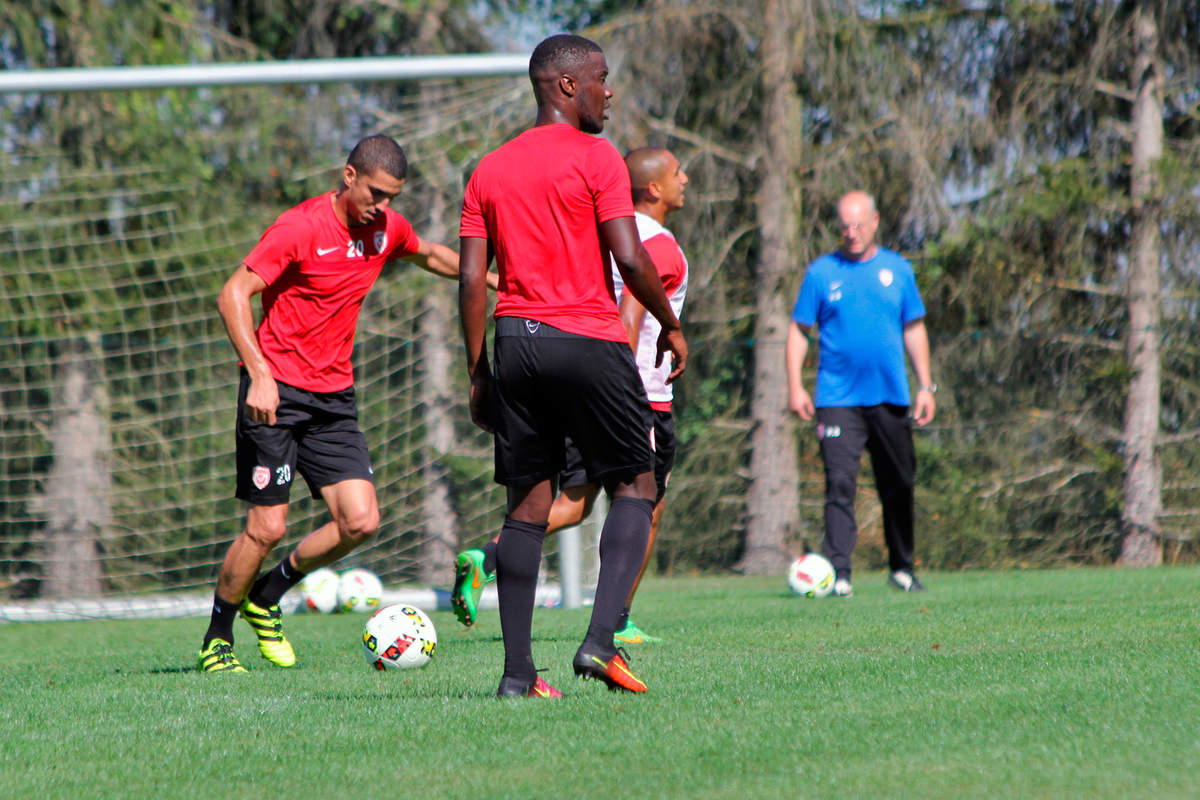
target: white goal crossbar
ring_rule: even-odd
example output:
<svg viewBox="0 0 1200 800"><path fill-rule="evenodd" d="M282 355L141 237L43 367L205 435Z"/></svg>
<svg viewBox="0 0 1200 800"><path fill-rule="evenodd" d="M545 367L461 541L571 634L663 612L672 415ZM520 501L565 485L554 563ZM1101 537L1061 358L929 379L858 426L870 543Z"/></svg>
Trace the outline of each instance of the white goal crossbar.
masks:
<svg viewBox="0 0 1200 800"><path fill-rule="evenodd" d="M527 72L529 57L523 54L470 54L463 55L407 56L342 59L311 59L268 62L48 69L0 71L0 93L17 93L177 88L218 86L407 80L415 79L519 75Z"/></svg>

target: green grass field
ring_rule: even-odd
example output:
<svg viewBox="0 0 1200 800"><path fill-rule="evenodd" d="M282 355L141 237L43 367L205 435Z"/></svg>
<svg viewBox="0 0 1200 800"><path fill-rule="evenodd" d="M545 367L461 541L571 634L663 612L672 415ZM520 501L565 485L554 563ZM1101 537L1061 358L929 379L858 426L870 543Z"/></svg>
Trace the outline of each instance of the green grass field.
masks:
<svg viewBox="0 0 1200 800"><path fill-rule="evenodd" d="M487 610L468 632L447 611L432 614L441 638L435 660L421 671L377 673L367 667L358 642L364 616L290 616L284 622L300 658L293 670L274 669L259 657L247 625L237 622L238 652L251 674L206 676L194 671L194 656L206 622L201 619L0 625L0 798L553 798L593 796L637 798L968 798L983 797L1190 798L1200 796L1200 684L1197 639L1200 568L1102 569L922 574L931 591L907 596L885 587L882 574L858 574L851 599L808 600L788 595L783 579L720 577L650 580L643 586L635 618L668 643L631 647L632 667L651 687L644 697L619 694L572 678L569 666L589 611L537 610L534 656L566 698L558 702L495 700L502 656L497 614Z"/></svg>

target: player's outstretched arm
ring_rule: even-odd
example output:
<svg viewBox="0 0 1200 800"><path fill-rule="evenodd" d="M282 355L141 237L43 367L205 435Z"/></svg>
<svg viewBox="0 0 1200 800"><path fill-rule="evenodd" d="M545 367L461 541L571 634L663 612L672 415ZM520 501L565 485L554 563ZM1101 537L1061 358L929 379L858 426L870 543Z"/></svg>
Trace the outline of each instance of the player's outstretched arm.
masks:
<svg viewBox="0 0 1200 800"><path fill-rule="evenodd" d="M279 403L278 389L268 364L257 343L250 298L266 289L266 282L256 273L242 264L224 285L218 295L217 305L228 335L251 380L246 402L247 412L252 420L270 425L275 425L275 413Z"/></svg>
<svg viewBox="0 0 1200 800"><path fill-rule="evenodd" d="M600 224L600 234L612 255L627 289L663 327L658 340L658 357L656 363L660 363L664 353L669 351L674 355L673 369L667 380L671 382L686 370L687 346L679 321L671 307L662 285L661 279L649 255L642 244L633 217L620 217Z"/></svg>
<svg viewBox="0 0 1200 800"><path fill-rule="evenodd" d="M459 255L446 245L419 239L419 249L414 253L401 258L433 274L453 280L459 276L460 260ZM496 289L498 285L498 275L489 272L486 276L486 283L489 288Z"/></svg>

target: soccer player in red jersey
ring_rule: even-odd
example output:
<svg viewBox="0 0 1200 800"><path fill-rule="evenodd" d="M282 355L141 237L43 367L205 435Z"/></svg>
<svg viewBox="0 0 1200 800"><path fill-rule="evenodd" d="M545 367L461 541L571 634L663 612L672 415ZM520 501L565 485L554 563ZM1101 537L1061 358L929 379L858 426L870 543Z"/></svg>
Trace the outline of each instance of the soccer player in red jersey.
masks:
<svg viewBox="0 0 1200 800"><path fill-rule="evenodd" d="M654 469L657 491L646 555L616 626L613 642L618 645L660 641L641 630L629 617L633 598L649 560L664 507L665 494L676 451L675 425L672 413L673 385L666 380L672 369L670 358L656 364L657 338L661 327L632 294L624 291L619 271L614 270L613 278L622 321L650 401L654 419ZM688 282L688 262L672 233L664 226L667 216L683 207L687 177L676 157L666 149L643 147L630 152L624 158L630 174L636 222L640 239L652 258L675 315L681 315ZM559 493L550 510L547 534L578 523L589 515L600 488L584 471L578 449L569 441L566 452L566 465L559 476ZM452 605L461 622L469 626L475 622L482 585L495 579L496 538L483 547L466 550L458 555L456 580L452 593Z"/></svg>
<svg viewBox="0 0 1200 800"><path fill-rule="evenodd" d="M199 654L199 668L204 672L245 671L233 652L232 622L239 611L256 632L261 654L279 667L294 665L295 653L282 632L279 598L308 572L336 561L370 538L379 524L379 510L365 438L358 426L351 357L359 308L386 263L400 258L449 279L458 275L458 257L449 247L420 239L407 220L388 206L402 189L408 166L402 147L389 137L378 134L361 140L349 155L339 189L308 199L278 217L220 291L217 305L242 366L237 409L237 497L249 503L245 528L228 549L218 577L210 623ZM304 477L314 498L324 499L333 519L301 541L275 568L259 577L261 563L285 534L290 487L297 472ZM256 329L250 302L261 294L262 318Z"/></svg>
<svg viewBox="0 0 1200 800"><path fill-rule="evenodd" d="M468 184L463 203L461 237L460 309L470 382L470 409L475 424L495 434L496 481L508 487L507 511L497 548L497 581L505 659L497 695L552 697L560 694L536 674L532 653L531 632L537 573L557 476L564 465L565 436L576 442L586 473L602 484L612 499L600 542L601 565L591 622L572 663L576 675L603 680L611 688L643 693L647 686L630 671L625 656L612 644L615 624L644 559L656 494L650 406L617 311L608 254L612 256L628 290L662 326L655 355L673 354L672 381L685 369L687 348L680 326L635 225L628 168L612 145L600 137L612 92L607 84L608 66L601 47L582 37L564 34L550 37L534 48L529 69L538 108L535 125L481 160ZM494 255L499 271L493 373L485 353L487 267Z"/></svg>

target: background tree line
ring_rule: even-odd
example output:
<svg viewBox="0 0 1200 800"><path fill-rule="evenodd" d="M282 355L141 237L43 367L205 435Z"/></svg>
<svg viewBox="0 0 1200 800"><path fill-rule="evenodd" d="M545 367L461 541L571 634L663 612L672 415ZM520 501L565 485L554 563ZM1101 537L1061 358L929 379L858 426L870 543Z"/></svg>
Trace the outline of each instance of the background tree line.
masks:
<svg viewBox="0 0 1200 800"><path fill-rule="evenodd" d="M787 416L781 342L805 263L837 245L833 202L851 187L872 191L882 212L881 239L913 260L929 312L940 416L918 439L918 555L930 567L1193 559L1197 498L1196 291L1200 2L835 2L831 0L761 0L736 7L706 2L432 3L227 0L218 3L38 0L0 4L0 56L6 69L515 50L511 31L579 30L605 46L618 98L607 133L622 150L648 143L672 147L691 177L687 208L671 219L694 269L685 321L692 348L689 372L676 391L681 450L658 549L660 568L778 571L789 553L819 541L823 480L813 436ZM9 581L44 578L45 531L49 523L56 448L87 441L49 413L73 363L100 365L93 429L112 446L84 456L118 483L87 485L94 526L127 528L100 541L102 589L204 584L238 517L227 495L227 395L233 367L210 297L267 222L288 204L327 187L346 148L361 135L383 129L404 142L415 169L401 210L432 237L454 238L463 181L476 157L530 123L534 108L524 80L475 82L47 95L3 98L0 234L15 268L4 272L0 334L4 496L0 501L0 551ZM454 548L491 534L500 499L489 478L488 444L465 420L451 287L404 275L381 283L378 303L367 308L358 359L383 364L378 415L394 415L384 438L419 443L397 455L396 524L407 531L378 555L407 564L390 577L441 580ZM874 500L861 497L864 566L883 563ZM139 486L163 463L178 477L149 497ZM148 563L127 581L114 580L112 564L136 554ZM194 524L196 496L205 497L203 531Z"/></svg>

